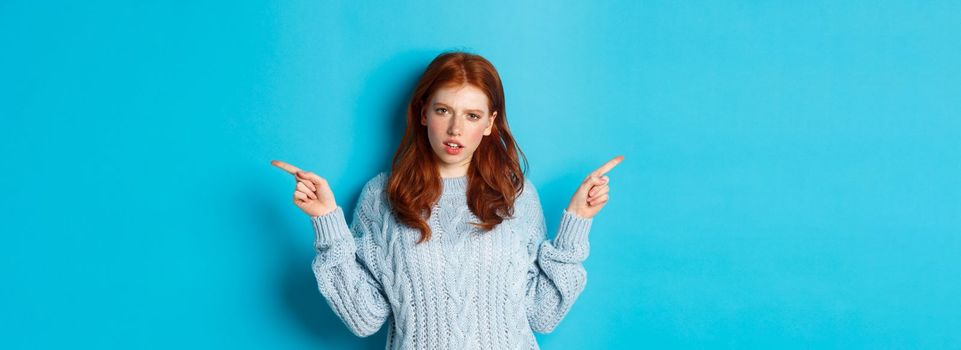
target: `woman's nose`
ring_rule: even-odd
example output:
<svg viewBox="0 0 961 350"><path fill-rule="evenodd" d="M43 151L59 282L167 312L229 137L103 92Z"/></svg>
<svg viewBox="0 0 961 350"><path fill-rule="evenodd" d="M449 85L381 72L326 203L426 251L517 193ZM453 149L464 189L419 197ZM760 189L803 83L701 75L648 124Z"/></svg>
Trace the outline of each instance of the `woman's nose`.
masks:
<svg viewBox="0 0 961 350"><path fill-rule="evenodd" d="M448 134L454 136L459 136L461 132L462 124L457 117L452 117L451 120L448 130Z"/></svg>

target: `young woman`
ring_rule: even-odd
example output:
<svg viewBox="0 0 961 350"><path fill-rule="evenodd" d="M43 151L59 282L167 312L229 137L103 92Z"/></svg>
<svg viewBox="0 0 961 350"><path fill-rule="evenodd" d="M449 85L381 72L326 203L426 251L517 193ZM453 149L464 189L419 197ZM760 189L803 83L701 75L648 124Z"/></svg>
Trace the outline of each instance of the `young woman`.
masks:
<svg viewBox="0 0 961 350"><path fill-rule="evenodd" d="M481 56L461 52L445 52L431 62L417 84L408 107L406 132L394 157L391 171L379 173L364 185L349 227L325 179L278 160L271 162L296 177L293 202L309 216L314 228L316 257L312 265L321 294L354 334L363 337L376 333L387 319L392 320L387 337L387 349L539 349L533 332L550 333L564 317L586 285L586 272L582 264L589 254L588 234L593 218L609 199L609 177L604 175L624 158L616 157L585 177L564 212L555 238L548 241L542 207L535 186L523 176L518 159L518 149L508 127L502 83L493 65Z"/></svg>

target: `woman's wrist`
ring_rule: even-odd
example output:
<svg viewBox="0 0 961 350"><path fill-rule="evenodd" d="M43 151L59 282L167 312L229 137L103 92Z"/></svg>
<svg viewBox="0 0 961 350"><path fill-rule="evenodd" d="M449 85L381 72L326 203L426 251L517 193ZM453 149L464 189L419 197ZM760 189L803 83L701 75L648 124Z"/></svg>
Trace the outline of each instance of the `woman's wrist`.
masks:
<svg viewBox="0 0 961 350"><path fill-rule="evenodd" d="M575 208L568 207L565 211L582 219L591 219L592 215L589 213L579 210Z"/></svg>
<svg viewBox="0 0 961 350"><path fill-rule="evenodd" d="M332 211L318 216L311 216L310 219L314 227L316 241L325 243L347 239L352 236L342 210L339 206Z"/></svg>
<svg viewBox="0 0 961 350"><path fill-rule="evenodd" d="M325 208L321 208L307 212L308 216L312 217L312 218L324 216L330 214L336 210L337 206L335 205L336 206Z"/></svg>

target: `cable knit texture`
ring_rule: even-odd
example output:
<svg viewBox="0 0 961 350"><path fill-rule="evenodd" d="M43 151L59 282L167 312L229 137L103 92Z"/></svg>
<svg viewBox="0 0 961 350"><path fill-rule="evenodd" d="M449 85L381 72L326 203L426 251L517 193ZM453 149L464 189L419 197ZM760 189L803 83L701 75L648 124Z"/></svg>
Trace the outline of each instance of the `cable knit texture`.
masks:
<svg viewBox="0 0 961 350"><path fill-rule="evenodd" d="M564 210L558 232L553 240L547 240L545 220L538 193L532 183L525 179L525 189L515 203L514 216L505 220L491 231L485 232L468 223L481 221L467 208L467 177L443 178L443 192L428 221L433 235L428 242L416 244L421 232L398 222L391 212L385 190L388 174L381 172L365 184L348 227L341 206L324 215L309 217L314 227L316 256L312 265L319 289L333 310L356 336L365 337L375 333L389 319L386 349L539 349L533 332L549 333L557 326L585 287L587 274L582 264L589 254L588 235L592 221Z"/></svg>

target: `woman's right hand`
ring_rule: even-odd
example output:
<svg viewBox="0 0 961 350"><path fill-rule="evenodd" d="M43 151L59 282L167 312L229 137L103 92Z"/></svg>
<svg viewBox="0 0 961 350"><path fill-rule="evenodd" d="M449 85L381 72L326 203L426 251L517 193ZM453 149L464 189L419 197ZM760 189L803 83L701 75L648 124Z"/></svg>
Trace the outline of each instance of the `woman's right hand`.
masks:
<svg viewBox="0 0 961 350"><path fill-rule="evenodd" d="M300 208L306 214L312 216L320 216L331 212L336 209L337 205L333 193L326 180L311 172L306 172L292 165L282 161L276 160L272 160L271 164L280 168L295 177L296 185L293 200L294 204Z"/></svg>

